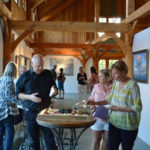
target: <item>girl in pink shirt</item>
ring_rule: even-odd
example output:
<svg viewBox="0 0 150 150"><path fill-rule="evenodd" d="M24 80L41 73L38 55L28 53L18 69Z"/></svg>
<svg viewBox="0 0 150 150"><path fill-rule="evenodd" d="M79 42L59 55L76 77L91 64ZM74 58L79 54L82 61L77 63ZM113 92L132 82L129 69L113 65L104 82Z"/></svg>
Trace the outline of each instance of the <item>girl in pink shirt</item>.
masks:
<svg viewBox="0 0 150 150"><path fill-rule="evenodd" d="M109 69L105 69L100 71L99 79L99 83L94 85L94 87L92 91L91 96L89 99L95 101L95 102L102 101L108 96L111 91L112 87L112 80L110 74ZM108 122L104 120L100 119L102 118L97 118L97 119L96 123L92 126L91 127L92 131L93 129L93 134L94 138L93 136L92 150L99 150L100 146L100 143L103 136L103 145L102 143L103 150L107 150L108 133ZM98 106L94 106L95 108Z"/></svg>

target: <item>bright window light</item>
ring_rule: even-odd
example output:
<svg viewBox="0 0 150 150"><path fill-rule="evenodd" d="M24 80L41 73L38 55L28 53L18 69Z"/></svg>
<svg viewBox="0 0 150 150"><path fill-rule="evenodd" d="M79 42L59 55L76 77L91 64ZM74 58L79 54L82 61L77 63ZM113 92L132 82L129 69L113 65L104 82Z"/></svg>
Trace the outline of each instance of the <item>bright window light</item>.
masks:
<svg viewBox="0 0 150 150"><path fill-rule="evenodd" d="M101 23L106 23L107 21L107 19L105 18L101 18L100 16L99 21Z"/></svg>
<svg viewBox="0 0 150 150"><path fill-rule="evenodd" d="M108 18L108 22L111 23L120 23L121 22L121 18L117 18L113 17L115 18Z"/></svg>
<svg viewBox="0 0 150 150"><path fill-rule="evenodd" d="M103 34L104 36L104 32L98 32L98 36L101 37Z"/></svg>
<svg viewBox="0 0 150 150"><path fill-rule="evenodd" d="M121 37L121 33L119 32L116 33L117 37L121 38L119 37Z"/></svg>

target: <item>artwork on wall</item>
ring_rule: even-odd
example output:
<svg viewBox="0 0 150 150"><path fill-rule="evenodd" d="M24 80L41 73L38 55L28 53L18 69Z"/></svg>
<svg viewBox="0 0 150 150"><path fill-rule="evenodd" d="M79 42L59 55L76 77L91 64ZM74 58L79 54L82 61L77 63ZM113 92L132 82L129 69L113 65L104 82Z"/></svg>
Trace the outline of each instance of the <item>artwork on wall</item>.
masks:
<svg viewBox="0 0 150 150"><path fill-rule="evenodd" d="M73 59L69 58L50 58L50 69L52 69L54 65L57 65L57 70L60 70L58 69L63 68L64 70L65 75L68 76L72 76L73 74Z"/></svg>
<svg viewBox="0 0 150 150"><path fill-rule="evenodd" d="M15 61L17 65L18 63L18 67L19 66L25 65L27 68L28 69L32 68L31 67L31 59L22 55L18 56L15 56Z"/></svg>
<svg viewBox="0 0 150 150"><path fill-rule="evenodd" d="M16 55L15 58L15 62L18 66L19 62L19 56Z"/></svg>
<svg viewBox="0 0 150 150"><path fill-rule="evenodd" d="M25 65L25 56L21 55L20 56L20 66Z"/></svg>
<svg viewBox="0 0 150 150"><path fill-rule="evenodd" d="M147 50L140 50L142 51L134 52L133 53L133 79L139 82L146 83L148 83L148 79L149 75L148 76L149 72L149 51Z"/></svg>
<svg viewBox="0 0 150 150"><path fill-rule="evenodd" d="M25 59L25 64L27 68L27 70L31 68L31 59L27 57Z"/></svg>

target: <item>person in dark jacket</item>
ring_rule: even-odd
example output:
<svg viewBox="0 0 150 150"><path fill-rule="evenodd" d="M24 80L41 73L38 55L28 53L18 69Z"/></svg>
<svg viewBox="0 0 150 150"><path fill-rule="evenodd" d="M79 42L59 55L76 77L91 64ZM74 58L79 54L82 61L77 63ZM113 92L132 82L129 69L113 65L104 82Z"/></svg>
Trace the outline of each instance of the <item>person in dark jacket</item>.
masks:
<svg viewBox="0 0 150 150"><path fill-rule="evenodd" d="M18 96L22 101L23 99L24 115L26 123L27 133L30 139L31 146L30 146L32 150L40 150L39 136L40 138L39 132L40 128L42 132L43 132L46 144L47 150L56 150L57 148L54 140L54 136L52 132L49 128L43 127L38 125L36 121L37 114L43 109L49 107L51 103L51 98L49 97L49 93L51 89L52 85L56 87L56 84L53 75L50 70L47 70L43 69L44 62L43 57L39 54L35 54L32 58L32 68L21 75L17 82L16 87L16 92ZM53 95L57 94L57 88L55 88Z"/></svg>

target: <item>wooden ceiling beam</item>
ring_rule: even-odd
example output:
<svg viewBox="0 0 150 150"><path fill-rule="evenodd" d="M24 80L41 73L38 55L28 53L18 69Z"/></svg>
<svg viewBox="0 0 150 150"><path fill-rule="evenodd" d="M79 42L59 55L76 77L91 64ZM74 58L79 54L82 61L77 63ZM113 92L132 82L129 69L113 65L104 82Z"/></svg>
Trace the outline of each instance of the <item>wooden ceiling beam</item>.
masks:
<svg viewBox="0 0 150 150"><path fill-rule="evenodd" d="M129 24L125 24L107 23L102 23L84 22L49 22L42 22L24 21L10 21L9 24L10 28L16 30L23 30L29 28L30 30L41 31L53 31L70 32L111 32L111 31L115 32L119 32L123 33L128 31L130 29L131 25Z"/></svg>
<svg viewBox="0 0 150 150"><path fill-rule="evenodd" d="M59 6L48 13L40 18L40 21L46 21L51 19L59 14L64 10L67 8L77 0L68 0L66 3L66 0L63 4L59 5Z"/></svg>
<svg viewBox="0 0 150 150"><path fill-rule="evenodd" d="M56 50L36 50L36 53L40 53L46 55L60 55L75 56L81 56L82 54L82 53L78 51L74 51L64 50L66 51L58 50L60 51ZM125 57L123 53L119 52L116 53L108 52L106 54L101 56L100 59L115 59L116 58L117 59ZM101 55L101 53L98 54Z"/></svg>
<svg viewBox="0 0 150 150"><path fill-rule="evenodd" d="M81 52L73 50L66 50L68 49L62 50L57 50L53 49L55 50L51 49L49 50L36 50L37 53L43 53L47 55L70 55L71 56L72 55L77 56L81 56Z"/></svg>
<svg viewBox="0 0 150 150"><path fill-rule="evenodd" d="M130 23L143 17L144 16L150 15L150 1L149 1L142 6L136 10L130 15L127 17L129 18L127 18L121 21L123 22L120 23Z"/></svg>
<svg viewBox="0 0 150 150"><path fill-rule="evenodd" d="M28 46L31 48L75 48L90 49L95 49L96 47L96 45L94 44L84 44L80 43L82 44L76 43L77 44L71 43L28 43ZM120 47L119 46L115 44L116 45L112 44L101 44L97 46L99 47L97 48L102 49L111 49L109 50L113 49L120 50Z"/></svg>
<svg viewBox="0 0 150 150"><path fill-rule="evenodd" d="M31 7L32 11L34 9L41 4L47 0L34 0L33 2L32 0Z"/></svg>
<svg viewBox="0 0 150 150"><path fill-rule="evenodd" d="M95 48L95 45L93 44L78 44L64 43L30 43L29 46L31 48Z"/></svg>
<svg viewBox="0 0 150 150"><path fill-rule="evenodd" d="M12 12L10 11L9 10L6 6L2 1L3 0L0 0L0 16L5 16L9 19L12 20Z"/></svg>

